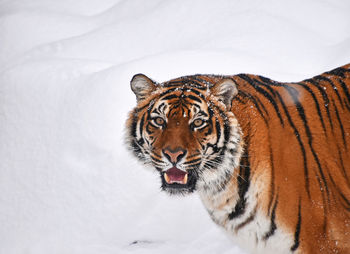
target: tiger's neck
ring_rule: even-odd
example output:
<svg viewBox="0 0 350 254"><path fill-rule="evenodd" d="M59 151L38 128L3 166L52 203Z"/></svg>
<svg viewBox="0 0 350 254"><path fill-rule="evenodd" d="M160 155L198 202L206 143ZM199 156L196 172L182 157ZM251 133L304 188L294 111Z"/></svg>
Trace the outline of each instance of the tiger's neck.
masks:
<svg viewBox="0 0 350 254"><path fill-rule="evenodd" d="M210 189L212 190L197 188L198 192L201 199L212 219L215 222L221 226L225 227L234 225L234 231L237 233L242 225L250 221L257 211L258 207L257 205L259 196L262 192L261 188L265 184L262 180L261 176L256 176L250 164L249 149L249 143L246 143L245 150L240 156L239 165L235 167L231 175L229 175L223 188L217 189Z"/></svg>
<svg viewBox="0 0 350 254"><path fill-rule="evenodd" d="M262 120L256 117L256 109L246 102L233 102L232 111L240 129L240 138L236 138L235 142L240 144L240 151L234 156L238 156L234 160L234 166L227 170L228 164L223 164L221 167L216 169L217 174L221 176L220 181L221 185L220 188L210 188L206 186L199 185L197 189L204 203L208 208L209 214L211 209L219 209L225 207L230 210L229 217L232 219L245 213L248 199L248 196L253 195L252 183L255 185L262 181L265 185L264 179L268 179L261 173L267 171L268 166L268 146L265 147L263 144L268 144L265 141L267 135L257 128ZM250 154L259 154L259 160L253 159ZM225 178L223 178L223 171L231 173L225 174Z"/></svg>
<svg viewBox="0 0 350 254"><path fill-rule="evenodd" d="M240 156L238 164L234 169L227 182L224 188L218 191L207 192L207 190L199 189L197 190L202 201L213 221L226 229L248 248L255 246L255 251L259 246L258 239L267 240L275 231L274 221L270 220L272 216L267 216L268 213L273 213L274 202L268 204L269 197L271 193L269 175L271 171L271 166L269 163L269 149L268 142L263 142L267 135L257 128L258 122L262 120L258 118L249 104L238 104L234 113L240 124L242 131L242 137L244 141L244 145L243 152ZM252 158L251 154L258 154L259 158ZM270 206L270 211L267 210Z"/></svg>

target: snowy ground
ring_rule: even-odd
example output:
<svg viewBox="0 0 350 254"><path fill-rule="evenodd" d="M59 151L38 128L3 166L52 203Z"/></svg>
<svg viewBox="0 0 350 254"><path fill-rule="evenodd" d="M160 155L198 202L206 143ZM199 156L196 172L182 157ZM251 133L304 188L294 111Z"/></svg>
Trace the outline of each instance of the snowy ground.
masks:
<svg viewBox="0 0 350 254"><path fill-rule="evenodd" d="M209 218L196 195L183 198L171 198L160 192L158 175L144 169L128 154L123 145L123 127L127 113L135 104L135 98L128 86L133 74L142 72L156 80L163 81L177 76L198 73L233 74L242 72L260 74L282 81L299 80L350 62L350 2L346 0L293 0L283 1L277 0L255 1L233 0L199 1L123 0L0 0L0 240L0 254L47 254L172 253L243 253Z"/></svg>

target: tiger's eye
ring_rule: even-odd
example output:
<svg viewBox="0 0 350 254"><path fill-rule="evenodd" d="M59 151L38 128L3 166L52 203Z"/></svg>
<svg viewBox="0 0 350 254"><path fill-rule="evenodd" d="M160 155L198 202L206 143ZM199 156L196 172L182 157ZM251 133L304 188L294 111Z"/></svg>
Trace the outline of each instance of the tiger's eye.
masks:
<svg viewBox="0 0 350 254"><path fill-rule="evenodd" d="M201 125L205 122L201 119L196 119L195 121L194 119L193 125L196 127L202 126Z"/></svg>
<svg viewBox="0 0 350 254"><path fill-rule="evenodd" d="M156 117L158 118L154 118L156 119L154 120L156 124L162 126L164 123L164 119L160 117Z"/></svg>

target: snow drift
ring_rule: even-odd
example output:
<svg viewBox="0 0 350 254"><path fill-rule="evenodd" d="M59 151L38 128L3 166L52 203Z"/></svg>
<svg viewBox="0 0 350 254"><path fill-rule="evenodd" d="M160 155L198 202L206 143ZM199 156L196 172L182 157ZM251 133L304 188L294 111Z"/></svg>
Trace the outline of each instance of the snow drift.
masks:
<svg viewBox="0 0 350 254"><path fill-rule="evenodd" d="M243 253L210 219L196 195L183 198L171 198L160 192L158 175L146 170L129 155L123 143L124 124L127 113L135 104L135 97L128 86L133 74L143 73L160 82L178 76L199 73L234 74L242 72L260 74L282 81L300 80L350 62L350 1L336 1L283 1L273 0L263 1L220 0L216 1L106 0L87 0L35 1L17 0L0 2L0 239L0 253L14 254L23 253L75 253Z"/></svg>

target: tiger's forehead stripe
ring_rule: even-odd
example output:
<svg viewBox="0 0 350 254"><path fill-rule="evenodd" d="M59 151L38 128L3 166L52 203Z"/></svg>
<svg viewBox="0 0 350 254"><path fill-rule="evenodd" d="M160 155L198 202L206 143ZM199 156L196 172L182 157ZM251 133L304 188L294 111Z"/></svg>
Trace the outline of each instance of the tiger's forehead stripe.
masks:
<svg viewBox="0 0 350 254"><path fill-rule="evenodd" d="M195 101L199 103L203 103L200 99L192 95L187 95L188 99L189 97L190 99Z"/></svg>
<svg viewBox="0 0 350 254"><path fill-rule="evenodd" d="M202 92L195 88L190 86L175 86L177 87L170 88L165 90L164 92L160 93L158 97L161 98L166 95L177 91L186 92L191 92L198 96L204 100L205 100L205 96L204 96L203 92Z"/></svg>
<svg viewBox="0 0 350 254"><path fill-rule="evenodd" d="M195 79L189 79L183 78L180 80L174 80L170 82L163 83L162 86L165 87L169 88L174 86L179 87L186 86L190 86L196 88L200 90L206 90L209 86L209 84L206 86L201 83Z"/></svg>
<svg viewBox="0 0 350 254"><path fill-rule="evenodd" d="M154 110L152 109L149 112L161 113L165 114L164 112L167 107L171 108L171 112L172 111L180 106L188 112L183 112L183 115L188 115L192 107L195 107L198 111L202 111L202 115L206 116L207 115L201 108L208 103L206 103L204 95L199 91L190 87L174 87L162 93L160 93L158 102L155 103L156 106ZM150 106L150 108L153 108L154 105ZM161 103L158 105L156 104Z"/></svg>

